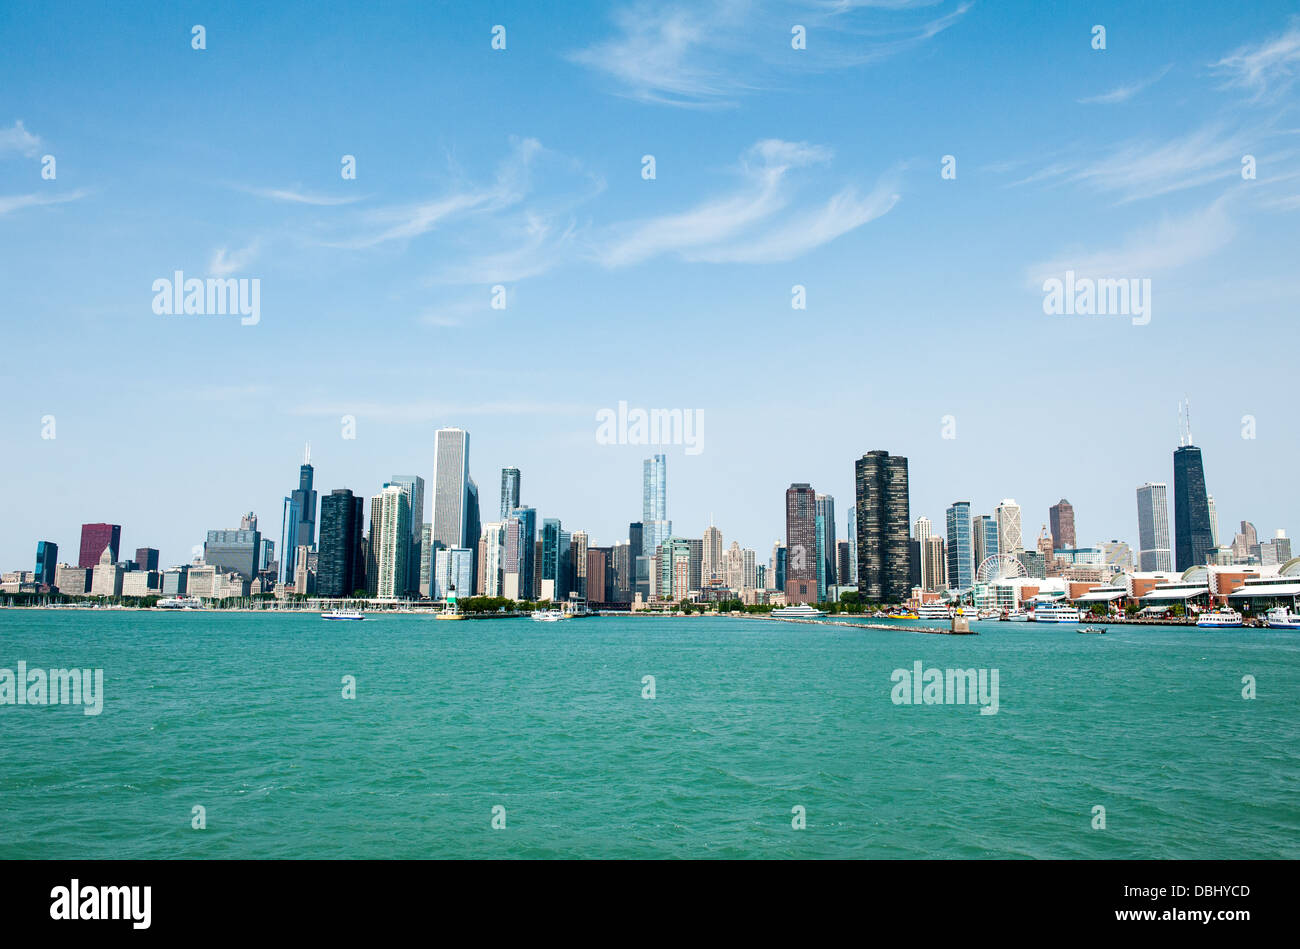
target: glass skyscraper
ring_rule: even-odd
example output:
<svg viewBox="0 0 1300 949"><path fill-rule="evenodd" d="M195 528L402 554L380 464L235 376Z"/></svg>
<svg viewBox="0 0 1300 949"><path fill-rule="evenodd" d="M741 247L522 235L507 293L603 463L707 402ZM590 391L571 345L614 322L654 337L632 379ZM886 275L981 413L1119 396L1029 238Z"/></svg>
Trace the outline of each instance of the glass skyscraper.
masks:
<svg viewBox="0 0 1300 949"><path fill-rule="evenodd" d="M1185 444L1174 451L1174 516L1175 570L1182 571L1196 565L1204 565L1214 545L1210 521L1206 486L1200 448Z"/></svg>
<svg viewBox="0 0 1300 949"><path fill-rule="evenodd" d="M947 580L949 589L956 591L964 591L973 587L974 575L972 529L969 501L956 501L946 510L947 534Z"/></svg>
<svg viewBox="0 0 1300 949"><path fill-rule="evenodd" d="M300 467L299 487L292 491L290 496L284 499L282 517L280 581L290 584L295 582L297 552L299 547L311 549L316 546L317 494L313 487L314 469L310 462L310 447L306 451L304 462Z"/></svg>
<svg viewBox="0 0 1300 949"><path fill-rule="evenodd" d="M666 498L666 455L657 454L643 461L643 484L642 555L653 559L658 548L668 540L672 532L672 522L667 519Z"/></svg>
<svg viewBox="0 0 1300 949"><path fill-rule="evenodd" d="M520 469L513 467L502 468L501 477L500 518L503 523L509 516L511 512L520 506L520 484L521 476Z"/></svg>
<svg viewBox="0 0 1300 949"><path fill-rule="evenodd" d="M317 561L316 592L322 597L346 597L365 587L364 549L362 543L364 528L364 498L353 494L350 489L337 489L321 500L320 537Z"/></svg>

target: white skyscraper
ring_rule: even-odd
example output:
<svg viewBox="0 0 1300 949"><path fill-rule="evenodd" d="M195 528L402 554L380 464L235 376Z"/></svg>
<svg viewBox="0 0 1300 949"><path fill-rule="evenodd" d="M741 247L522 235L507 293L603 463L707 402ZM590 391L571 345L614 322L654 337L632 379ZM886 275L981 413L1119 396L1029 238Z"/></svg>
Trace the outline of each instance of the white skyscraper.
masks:
<svg viewBox="0 0 1300 949"><path fill-rule="evenodd" d="M469 467L468 463L469 433L459 428L444 428L437 431L435 439L435 463L433 479L432 542L435 547L458 548L470 546L470 540L466 536L469 501Z"/></svg>
<svg viewBox="0 0 1300 949"><path fill-rule="evenodd" d="M483 538L485 549L485 557L484 596L501 596L504 556L505 523L501 522L491 522L484 525Z"/></svg>
<svg viewBox="0 0 1300 949"><path fill-rule="evenodd" d="M1212 546L1219 547L1219 528L1215 500L1213 495L1208 495L1207 502L1209 522Z"/></svg>
<svg viewBox="0 0 1300 949"><path fill-rule="evenodd" d="M923 547L926 540L933 536L932 523L926 516L919 516L914 525L913 539L921 543Z"/></svg>
<svg viewBox="0 0 1300 949"><path fill-rule="evenodd" d="M704 585L722 579L723 563L723 540L721 531L711 524L704 532L703 539L702 562L702 578Z"/></svg>
<svg viewBox="0 0 1300 949"><path fill-rule="evenodd" d="M373 535L371 542L377 576L374 585L377 597L388 598L404 596L407 592L407 572L411 550L411 505L409 488L405 485L387 484L380 493L371 498Z"/></svg>
<svg viewBox="0 0 1300 949"><path fill-rule="evenodd" d="M1024 552L1022 529L1021 509L1014 499L1005 499L994 509L998 535L998 553L1016 555Z"/></svg>
<svg viewBox="0 0 1300 949"><path fill-rule="evenodd" d="M1138 570L1144 572L1173 570L1167 502L1167 485L1163 483L1147 483L1137 488L1137 499L1139 532Z"/></svg>

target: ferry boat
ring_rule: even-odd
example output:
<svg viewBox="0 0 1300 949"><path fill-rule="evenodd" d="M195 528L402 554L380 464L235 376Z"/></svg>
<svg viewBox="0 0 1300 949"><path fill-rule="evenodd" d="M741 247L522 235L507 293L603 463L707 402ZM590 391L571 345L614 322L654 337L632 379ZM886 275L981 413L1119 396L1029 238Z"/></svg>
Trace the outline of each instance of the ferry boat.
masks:
<svg viewBox="0 0 1300 949"><path fill-rule="evenodd" d="M547 610L534 610L531 615L532 620L538 622L557 622L565 618L565 614L561 610L555 609Z"/></svg>
<svg viewBox="0 0 1300 949"><path fill-rule="evenodd" d="M948 620L952 616L949 607L939 604L921 605L917 610L917 618L923 620Z"/></svg>
<svg viewBox="0 0 1300 949"><path fill-rule="evenodd" d="M321 618L327 620L353 620L357 621L364 620L365 616L363 612L352 610L343 610L335 609L321 613Z"/></svg>
<svg viewBox="0 0 1300 949"><path fill-rule="evenodd" d="M1279 607L1267 612L1266 619L1268 628L1281 629L1300 629L1300 614L1295 613L1284 607Z"/></svg>
<svg viewBox="0 0 1300 949"><path fill-rule="evenodd" d="M885 618L899 620L912 620L920 618L917 613L907 609L888 612Z"/></svg>
<svg viewBox="0 0 1300 949"><path fill-rule="evenodd" d="M1033 613L1032 618L1033 622L1048 623L1078 623L1081 617L1080 612L1077 608L1059 603L1044 603L1038 605Z"/></svg>
<svg viewBox="0 0 1300 949"><path fill-rule="evenodd" d="M774 618L784 619L799 618L811 619L823 617L827 615L825 611L821 611L808 604L801 604L774 609L770 615Z"/></svg>
<svg viewBox="0 0 1300 949"><path fill-rule="evenodd" d="M197 597L167 597L157 601L156 606L161 609L167 609L171 610L175 609L196 610L202 608L202 601Z"/></svg>
<svg viewBox="0 0 1300 949"><path fill-rule="evenodd" d="M1199 627L1218 628L1242 627L1242 615L1238 612L1229 608L1216 608L1216 609L1200 613L1195 624Z"/></svg>
<svg viewBox="0 0 1300 949"><path fill-rule="evenodd" d="M1031 618L1030 614L1024 610L1016 609L1017 610L1006 611L1001 615L1000 620L1007 622L1029 622Z"/></svg>

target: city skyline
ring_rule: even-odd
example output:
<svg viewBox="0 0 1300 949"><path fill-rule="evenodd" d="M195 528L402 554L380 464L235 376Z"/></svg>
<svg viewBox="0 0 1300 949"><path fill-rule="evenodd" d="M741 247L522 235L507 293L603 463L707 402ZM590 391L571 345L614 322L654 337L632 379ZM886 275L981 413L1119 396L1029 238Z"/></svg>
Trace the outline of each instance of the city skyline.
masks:
<svg viewBox="0 0 1300 949"><path fill-rule="evenodd" d="M842 501L854 491L844 459L877 444L910 458L913 509L937 521L957 495L983 510L1015 496L1033 537L1052 502L1069 497L1083 538L1133 537L1131 490L1146 481L1174 482L1166 453L1177 399L1190 394L1219 520L1294 526L1300 507L1289 482L1298 440L1288 412L1289 347L1258 345L1239 358L1240 386L1205 396L1178 367L1204 364L1206 342L1243 321L1259 341L1293 333L1294 93L1288 63L1265 55L1300 36L1287 7L1096 3L1088 15L1108 27L1107 49L1092 48L1091 24L1026 4L1011 23L992 4L940 1L828 8L700 5L701 32L674 49L671 17L648 17L643 51L617 5L580 4L555 14L506 6L509 48L496 53L478 16L395 3L364 37L301 6L210 17L206 50L191 49L188 27L132 11L89 11L54 3L24 10L0 70L12 103L0 117L0 237L9 261L0 288L12 318L0 362L10 482L0 515L0 563L26 563L30 537L73 539L80 522L113 521L173 560L202 538L189 524L228 524L250 505L269 520L289 487L281 473L310 440L327 483L370 493L388 470L431 473L427 434L442 424L475 429L479 473L519 466L535 503L601 537L622 536L626 476L651 449L669 454L677 524L733 524L756 549L782 534L779 491L798 480ZM1102 268L1153 281L1151 321L1044 314L1041 273ZM178 272L261 280L261 321L155 314L151 283ZM622 403L703 412L702 451L598 442L596 414ZM352 67L338 101L318 96L332 78L314 52L346 39ZM751 62L773 68L768 80L711 89L700 78ZM547 359L498 363L505 352L581 354L561 389ZM842 444L843 418L827 406L852 406L873 418L859 445ZM405 343L370 353L356 334L377 322ZM839 341L863 340L901 357L860 364ZM1076 461L1029 443L1031 431L1066 439ZM977 391L953 367L997 360ZM426 122L428 88L461 90ZM767 381L809 366L798 389L771 392ZM634 68L637 52L659 52L664 75ZM153 116L147 139L120 134L140 113ZM790 49L789 20L809 27L807 49ZM870 121L844 123L841 101L855 101ZM79 69L53 68L53 55L77 48ZM86 72L119 77L111 88L83 83ZM56 179L40 177L45 154L58 159ZM357 178L339 175L343 155L355 157ZM806 310L792 309L793 287L806 290Z"/></svg>

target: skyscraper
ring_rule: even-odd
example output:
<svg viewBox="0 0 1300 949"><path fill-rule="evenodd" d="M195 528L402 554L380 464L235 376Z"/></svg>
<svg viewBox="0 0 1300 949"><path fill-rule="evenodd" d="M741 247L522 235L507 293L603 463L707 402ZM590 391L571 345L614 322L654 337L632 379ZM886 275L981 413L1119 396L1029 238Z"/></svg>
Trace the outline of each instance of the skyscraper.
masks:
<svg viewBox="0 0 1300 949"><path fill-rule="evenodd" d="M299 485L284 501L282 516L280 581L287 583L295 583L297 550L301 547L312 548L316 547L317 493L313 487L314 469L310 462L310 444L305 449L304 462L300 467Z"/></svg>
<svg viewBox="0 0 1300 949"><path fill-rule="evenodd" d="M588 596L587 591L587 570L589 543L589 535L584 531L573 531L570 537L570 573L572 577L571 590L566 592L575 592L584 598Z"/></svg>
<svg viewBox="0 0 1300 949"><path fill-rule="evenodd" d="M921 585L923 590L932 592L947 589L947 578L944 537L931 535L921 543L922 565Z"/></svg>
<svg viewBox="0 0 1300 949"><path fill-rule="evenodd" d="M56 543L42 540L37 542L36 559L34 577L35 584L40 585L56 586L58 559L58 547Z"/></svg>
<svg viewBox="0 0 1300 949"><path fill-rule="evenodd" d="M1209 518L1208 501L1200 449L1189 443L1174 451L1174 518L1175 568L1180 571L1207 563L1207 555L1214 549Z"/></svg>
<svg viewBox="0 0 1300 949"><path fill-rule="evenodd" d="M976 515L972 521L972 561L976 571L987 558L996 556L999 552L1000 541L996 519L989 515Z"/></svg>
<svg viewBox="0 0 1300 949"><path fill-rule="evenodd" d="M828 494L818 493L816 497L816 506L817 516L821 518L822 544L822 594L825 595L825 587L841 582L837 577L836 568L836 550L835 509L834 498Z"/></svg>
<svg viewBox="0 0 1300 949"><path fill-rule="evenodd" d="M500 520L503 522L509 517L509 513L520 506L520 488L521 472L517 467L506 467L501 470Z"/></svg>
<svg viewBox="0 0 1300 949"><path fill-rule="evenodd" d="M246 579L252 580L258 573L261 550L261 534L255 529L209 530L204 547L204 560L207 565L217 567L220 572L234 572Z"/></svg>
<svg viewBox="0 0 1300 949"><path fill-rule="evenodd" d="M516 600L533 600L536 596L534 584L535 556L536 513L533 508L525 506L512 511L506 522L504 561L503 566L503 596Z"/></svg>
<svg viewBox="0 0 1300 949"><path fill-rule="evenodd" d="M375 576L370 582L379 598L394 598L403 596L410 590L407 573L412 550L411 531L411 505L410 485L391 483L384 486L383 490L372 498L372 529L371 548L374 552Z"/></svg>
<svg viewBox="0 0 1300 949"><path fill-rule="evenodd" d="M112 560L115 564L118 560L121 525L102 523L82 524L78 567L92 569L98 565L104 550L108 547L112 552Z"/></svg>
<svg viewBox="0 0 1300 949"><path fill-rule="evenodd" d="M817 599L817 585L819 570L817 559L816 495L809 483L792 483L786 493L786 544L787 554L785 591L787 602L791 604L814 603Z"/></svg>
<svg viewBox="0 0 1300 949"><path fill-rule="evenodd" d="M1138 570L1143 572L1158 571L1168 571L1173 570L1169 538L1169 526L1167 504L1167 485L1163 483L1149 483L1140 486L1137 490L1138 527L1139 537Z"/></svg>
<svg viewBox="0 0 1300 949"><path fill-rule="evenodd" d="M855 472L858 567L857 581L859 596L871 601L901 603L910 597L911 566L909 478L907 457L891 456L887 451L875 450L867 453L855 462Z"/></svg>
<svg viewBox="0 0 1300 949"><path fill-rule="evenodd" d="M974 564L972 536L972 525L969 501L956 501L946 510L947 540L946 546L947 564L947 582L949 590L964 591L971 589L974 582Z"/></svg>
<svg viewBox="0 0 1300 949"><path fill-rule="evenodd" d="M469 433L459 428L444 428L437 430L435 438L435 463L433 479L432 541L435 547L456 548L469 546L467 532L470 505L469 496Z"/></svg>
<svg viewBox="0 0 1300 949"><path fill-rule="evenodd" d="M643 556L654 558L657 550L671 535L673 523L667 518L666 497L666 455L657 454L643 461Z"/></svg>
<svg viewBox="0 0 1300 949"><path fill-rule="evenodd" d="M388 484L405 487L408 491L410 506L410 548L407 555L406 580L406 592L413 594L420 594L420 566L422 562L421 546L423 541L422 535L424 522L425 481L421 476L412 475L408 476L393 476Z"/></svg>
<svg viewBox="0 0 1300 949"><path fill-rule="evenodd" d="M1212 547L1219 548L1219 527L1214 495L1208 495L1207 499L1208 515Z"/></svg>
<svg viewBox="0 0 1300 949"><path fill-rule="evenodd" d="M1069 501L1063 498L1057 504L1049 507L1049 517L1050 531L1053 543L1053 549L1076 549L1075 519L1073 508Z"/></svg>
<svg viewBox="0 0 1300 949"><path fill-rule="evenodd" d="M505 544L506 521L485 523L481 542L484 549L483 563L485 572L481 584L484 595L495 597L502 595L502 579L505 555Z"/></svg>
<svg viewBox="0 0 1300 949"><path fill-rule="evenodd" d="M335 489L320 502L320 535L317 561L316 592L323 597L350 597L357 589L364 589L365 575L362 540L364 529L364 498L354 495L350 489Z"/></svg>
<svg viewBox="0 0 1300 949"><path fill-rule="evenodd" d="M997 527L998 543L998 552L1014 556L1024 551L1022 528L1022 519L1020 506L1012 499L1003 499L995 509L994 515Z"/></svg>
<svg viewBox="0 0 1300 949"><path fill-rule="evenodd" d="M721 571L723 559L723 540L721 531L712 524L704 531L702 542L702 584L706 586L718 582L721 578Z"/></svg>
<svg viewBox="0 0 1300 949"><path fill-rule="evenodd" d="M154 548L144 547L137 549L135 553L135 561L137 565L137 569L143 571L157 571L159 568L160 551Z"/></svg>
<svg viewBox="0 0 1300 949"><path fill-rule="evenodd" d="M849 547L848 574L840 578L841 585L855 585L858 581L858 562L856 512L856 504L850 504L847 513L847 539Z"/></svg>

